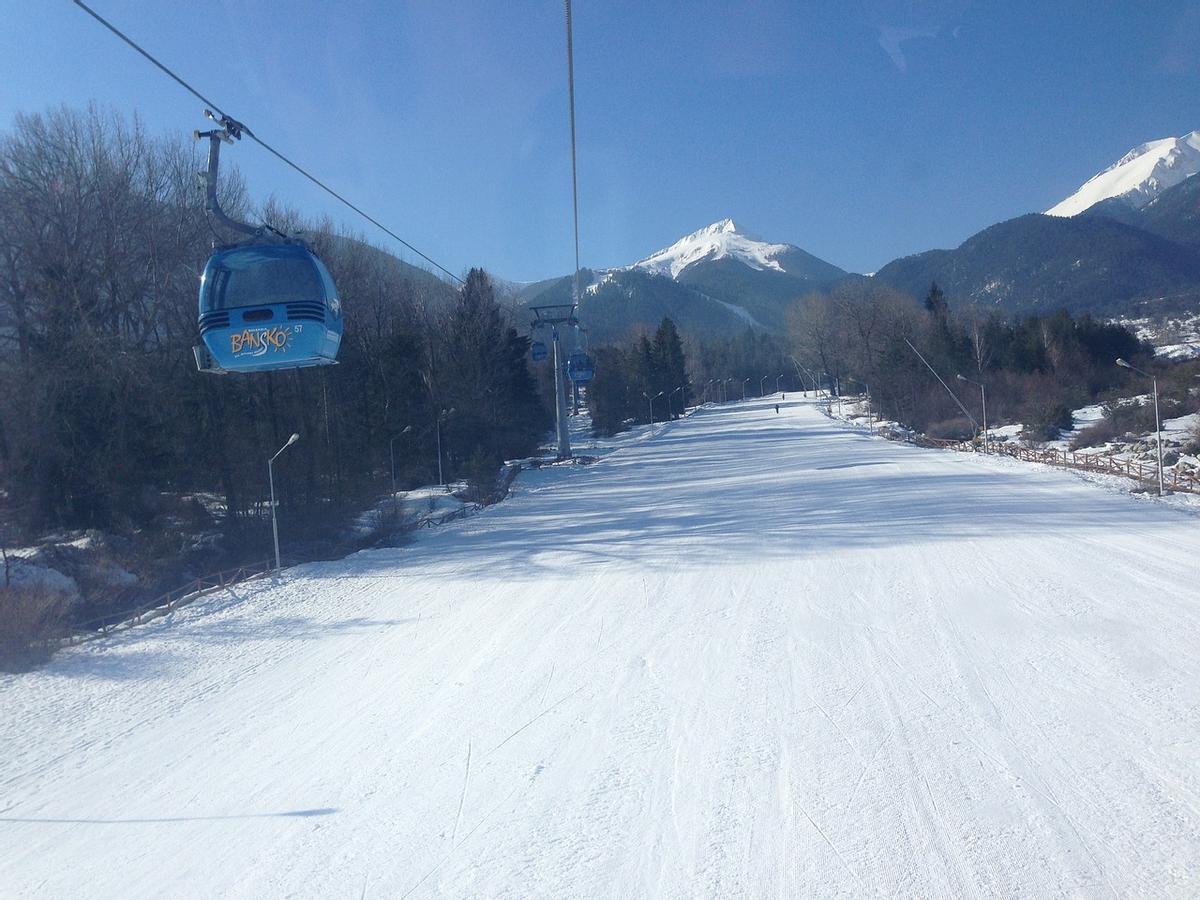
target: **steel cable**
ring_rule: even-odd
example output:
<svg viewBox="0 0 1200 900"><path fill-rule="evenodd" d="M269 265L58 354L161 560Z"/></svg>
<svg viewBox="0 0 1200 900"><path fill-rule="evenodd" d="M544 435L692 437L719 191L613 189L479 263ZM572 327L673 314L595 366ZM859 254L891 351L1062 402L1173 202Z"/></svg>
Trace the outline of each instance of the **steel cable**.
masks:
<svg viewBox="0 0 1200 900"><path fill-rule="evenodd" d="M248 127L241 125L241 130L254 142L318 187L326 192L399 243L458 283L463 284L462 280L436 261L399 236L399 235L253 133ZM225 119L236 121L211 100L203 95L199 91L81 0L71 0L74 4L92 17L174 81Z"/></svg>

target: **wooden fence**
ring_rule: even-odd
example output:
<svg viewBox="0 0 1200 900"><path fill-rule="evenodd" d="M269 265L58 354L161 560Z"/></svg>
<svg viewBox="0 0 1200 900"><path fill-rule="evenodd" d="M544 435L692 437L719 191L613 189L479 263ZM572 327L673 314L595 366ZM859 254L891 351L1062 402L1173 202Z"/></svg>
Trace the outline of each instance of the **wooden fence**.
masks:
<svg viewBox="0 0 1200 900"><path fill-rule="evenodd" d="M1031 447L1009 442L990 442L990 453L1008 456L1019 460L1131 478L1156 485L1158 474L1157 463L1147 463L1092 453L1081 453L1076 451ZM1200 472L1163 469L1164 487L1170 490L1200 494ZM908 439L913 443L963 452L983 452L980 445L967 441L950 441L921 437Z"/></svg>
<svg viewBox="0 0 1200 900"><path fill-rule="evenodd" d="M74 625L70 634L60 640L59 646L69 646L109 635L117 631L124 630L165 615L201 597L265 575L273 569L270 559L259 562L241 566L196 579L141 606Z"/></svg>

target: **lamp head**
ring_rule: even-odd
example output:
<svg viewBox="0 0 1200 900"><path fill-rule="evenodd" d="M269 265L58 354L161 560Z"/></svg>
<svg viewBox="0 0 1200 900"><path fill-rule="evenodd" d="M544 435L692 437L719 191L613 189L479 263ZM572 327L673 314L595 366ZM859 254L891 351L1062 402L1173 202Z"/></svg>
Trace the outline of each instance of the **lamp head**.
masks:
<svg viewBox="0 0 1200 900"><path fill-rule="evenodd" d="M1116 358L1116 365L1126 368L1131 368L1130 364L1122 358Z"/></svg>
<svg viewBox="0 0 1200 900"><path fill-rule="evenodd" d="M956 374L956 376L957 380L965 382L968 379L966 379L959 373L960 374Z"/></svg>
<svg viewBox="0 0 1200 900"><path fill-rule="evenodd" d="M401 434L405 434L410 433L412 429L412 425L408 425L402 430Z"/></svg>
<svg viewBox="0 0 1200 900"><path fill-rule="evenodd" d="M298 441L300 437L299 433L293 433L285 446L289 446L293 444Z"/></svg>

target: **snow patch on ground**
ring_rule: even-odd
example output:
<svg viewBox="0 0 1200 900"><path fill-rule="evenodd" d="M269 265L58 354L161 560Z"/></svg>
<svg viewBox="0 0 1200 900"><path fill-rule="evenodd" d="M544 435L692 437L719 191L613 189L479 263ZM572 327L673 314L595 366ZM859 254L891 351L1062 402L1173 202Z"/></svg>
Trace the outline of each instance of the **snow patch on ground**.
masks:
<svg viewBox="0 0 1200 900"><path fill-rule="evenodd" d="M10 562L8 576L12 586L20 588L41 588L62 594L70 601L78 600L80 596L79 586L75 579L55 569L18 559Z"/></svg>
<svg viewBox="0 0 1200 900"><path fill-rule="evenodd" d="M1169 317L1165 319L1139 318L1122 318L1114 321L1133 330L1138 338L1153 345L1156 355L1175 360L1182 360L1200 357L1200 315L1195 316Z"/></svg>
<svg viewBox="0 0 1200 900"><path fill-rule="evenodd" d="M745 307L713 298L709 298L714 300L747 324L753 327L761 328L763 327Z"/></svg>

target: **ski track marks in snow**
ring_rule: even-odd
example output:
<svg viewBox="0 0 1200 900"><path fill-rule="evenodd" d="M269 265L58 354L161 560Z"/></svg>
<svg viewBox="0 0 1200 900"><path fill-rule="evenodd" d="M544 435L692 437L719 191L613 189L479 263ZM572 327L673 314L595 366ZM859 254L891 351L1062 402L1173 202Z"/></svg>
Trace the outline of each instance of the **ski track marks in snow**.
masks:
<svg viewBox="0 0 1200 900"><path fill-rule="evenodd" d="M638 438L591 467L527 472L510 501L422 537L414 546L299 567L111 638L63 652L42 671L0 679L0 894L7 896L822 897L925 896L1190 896L1200 892L1200 677L1199 523L1193 515L1096 489L1066 473L890 444L829 422L803 400L712 407Z"/></svg>

